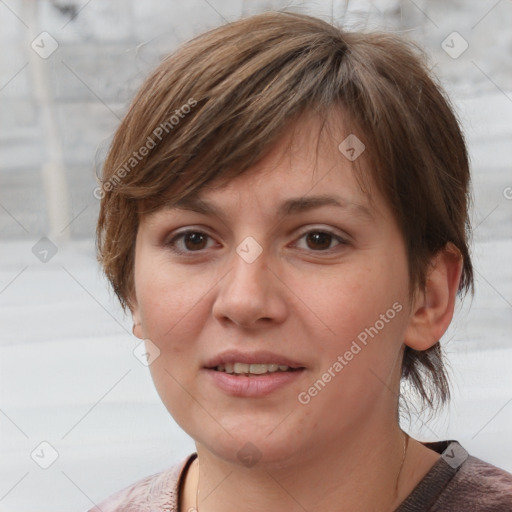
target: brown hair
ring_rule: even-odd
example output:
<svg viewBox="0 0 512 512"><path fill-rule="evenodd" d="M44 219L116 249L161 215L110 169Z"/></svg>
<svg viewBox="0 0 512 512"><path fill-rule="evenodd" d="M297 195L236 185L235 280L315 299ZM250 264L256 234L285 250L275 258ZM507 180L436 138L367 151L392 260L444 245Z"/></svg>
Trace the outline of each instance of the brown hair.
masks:
<svg viewBox="0 0 512 512"><path fill-rule="evenodd" d="M196 193L210 181L226 181L244 172L261 159L283 132L285 125L304 112L314 110L325 117L338 105L366 146L367 172L385 197L403 233L407 248L411 289L424 286L430 258L450 241L460 251L464 263L459 292L473 289L473 273L468 248L469 163L464 139L447 97L427 69L422 54L414 44L392 34L345 31L316 18L293 13L269 12L225 25L192 39L163 61L140 88L115 135L103 168L100 212L97 228L98 258L124 308L129 307L133 289L134 249L140 214ZM434 406L449 399L449 387L438 343L427 351L417 351L405 346L402 371L427 405Z"/></svg>

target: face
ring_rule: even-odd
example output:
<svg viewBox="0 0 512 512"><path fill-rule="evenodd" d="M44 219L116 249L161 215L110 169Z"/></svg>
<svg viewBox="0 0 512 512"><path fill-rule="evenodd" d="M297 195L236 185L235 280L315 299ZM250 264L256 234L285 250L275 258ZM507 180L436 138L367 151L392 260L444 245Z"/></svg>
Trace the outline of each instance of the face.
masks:
<svg viewBox="0 0 512 512"><path fill-rule="evenodd" d="M273 147L272 151L257 165L222 187L203 189L196 199L178 207L163 208L141 220L136 241L134 319L142 324L135 333L158 347L160 354L149 367L162 401L176 421L202 447L225 460L238 461L247 450L265 462L293 461L346 441L362 429L381 436L396 420L396 391L399 383L402 342L410 318L407 257L403 238L379 190L362 191L356 178L356 168L337 148L345 136L335 136L336 130L322 132L317 146L318 119L305 117Z"/></svg>

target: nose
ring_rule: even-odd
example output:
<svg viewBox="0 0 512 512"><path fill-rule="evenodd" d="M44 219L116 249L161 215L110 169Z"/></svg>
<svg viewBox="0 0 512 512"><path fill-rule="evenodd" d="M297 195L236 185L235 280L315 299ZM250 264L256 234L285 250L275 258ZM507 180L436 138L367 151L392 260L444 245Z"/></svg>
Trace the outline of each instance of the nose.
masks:
<svg viewBox="0 0 512 512"><path fill-rule="evenodd" d="M223 279L219 282L219 289L213 305L212 315L222 323L231 322L241 327L250 329L268 325L278 324L284 321L287 314L287 305L284 294L285 290L280 280L275 276L275 271L268 266L268 259L263 251L255 261L249 262L235 252L230 262L230 269Z"/></svg>

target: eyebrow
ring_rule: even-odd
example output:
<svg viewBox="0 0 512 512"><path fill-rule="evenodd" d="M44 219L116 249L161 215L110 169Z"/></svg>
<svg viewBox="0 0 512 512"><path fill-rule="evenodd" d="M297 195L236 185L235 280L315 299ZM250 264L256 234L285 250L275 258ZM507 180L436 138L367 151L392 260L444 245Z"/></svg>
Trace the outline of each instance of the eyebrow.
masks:
<svg viewBox="0 0 512 512"><path fill-rule="evenodd" d="M290 198L281 203L277 211L277 216L283 217L301 213L325 206L335 206L352 212L356 215L368 218L373 219L372 213L367 206L344 199L340 197L329 195L320 195L316 196L307 196L295 198ZM202 214L216 216L220 218L225 218L224 214L218 207L211 203L196 197L187 197L167 206L172 209L175 208L189 210Z"/></svg>

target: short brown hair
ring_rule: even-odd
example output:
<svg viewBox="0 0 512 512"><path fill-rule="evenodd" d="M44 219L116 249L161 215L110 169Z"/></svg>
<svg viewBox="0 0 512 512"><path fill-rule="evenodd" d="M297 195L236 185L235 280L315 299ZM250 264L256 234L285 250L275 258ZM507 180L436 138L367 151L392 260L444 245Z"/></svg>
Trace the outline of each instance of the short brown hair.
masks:
<svg viewBox="0 0 512 512"><path fill-rule="evenodd" d="M163 61L140 88L115 135L103 168L101 206L97 228L98 258L125 310L133 293L134 249L140 215L198 192L211 181L226 181L241 174L261 159L282 134L286 124L311 109L325 116L339 105L366 146L365 161L370 162L368 173L387 201L401 229L407 246L411 289L424 286L429 262L434 254L451 242L462 254L463 268L459 291L473 290L473 275L468 246L469 163L464 139L447 97L428 70L424 56L417 46L393 34L349 32L311 16L280 12L269 12L224 25L192 39ZM426 352L405 347L401 376L409 380L426 404L433 406L446 401L450 392L438 342Z"/></svg>

